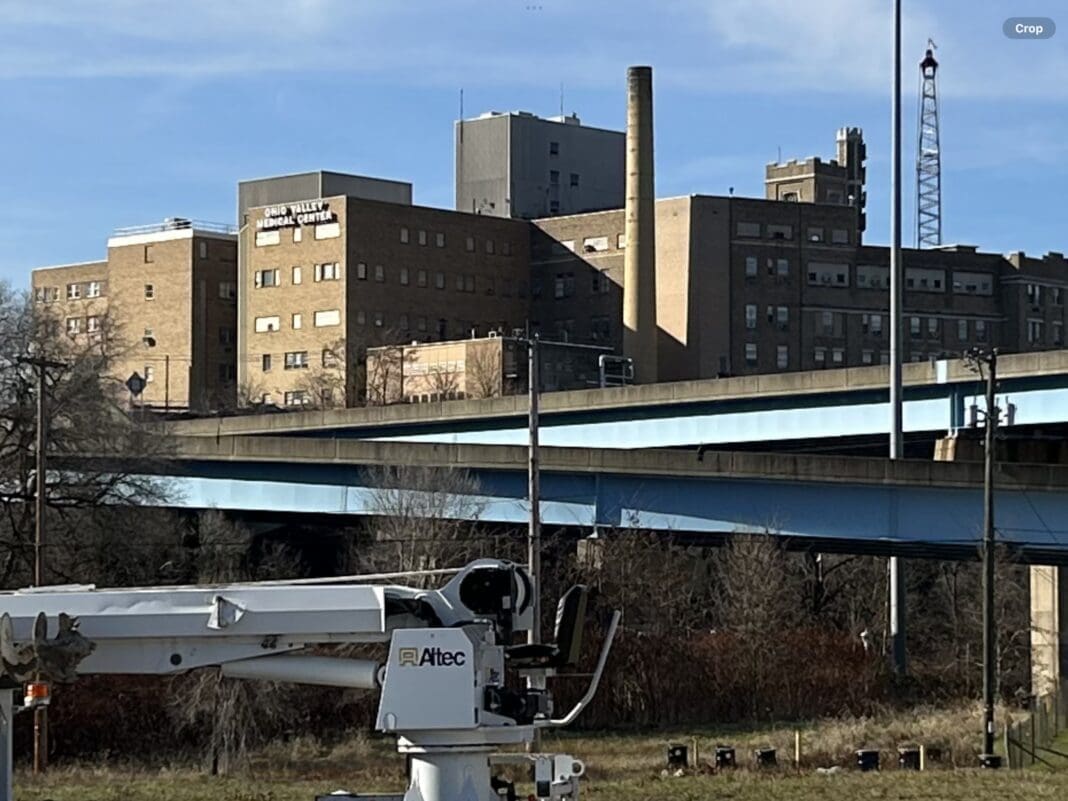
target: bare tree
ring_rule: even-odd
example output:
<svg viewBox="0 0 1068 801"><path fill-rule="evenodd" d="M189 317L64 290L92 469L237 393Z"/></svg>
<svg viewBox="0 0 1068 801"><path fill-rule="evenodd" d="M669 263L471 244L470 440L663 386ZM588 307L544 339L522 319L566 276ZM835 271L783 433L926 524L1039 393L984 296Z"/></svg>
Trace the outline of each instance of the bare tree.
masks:
<svg viewBox="0 0 1068 801"><path fill-rule="evenodd" d="M478 556L495 554L497 540L483 531L477 520L484 506L476 481L467 473L445 468L404 466L380 468L371 478L370 486L374 487L368 529L371 542L366 549L357 544L352 561L356 570L377 570L406 571L458 566Z"/></svg>
<svg viewBox="0 0 1068 801"><path fill-rule="evenodd" d="M86 576L86 561L81 557L102 520L118 524L116 510L135 505L158 504L165 496L165 484L147 476L143 465L168 455L170 440L142 415L127 413L127 392L113 372L124 351L122 332L104 315L96 316L93 331L67 331L49 304L36 302L0 284L0 479L6 489L0 497L0 586L27 583L32 575L34 514L31 498L35 492L34 458L38 380L37 368L23 362L26 357L43 358L64 366L47 370L46 396L49 466L47 493L47 578L52 581L103 580L103 576Z"/></svg>
<svg viewBox="0 0 1068 801"><path fill-rule="evenodd" d="M225 774L244 764L250 746L262 743L274 727L284 720L296 703L297 692L290 687L272 682L247 681L224 678L218 669L208 669L175 679L172 687L173 709L180 728L196 732L203 741L209 769L212 774ZM251 536L247 529L232 523L219 511L210 511L200 515L197 534L198 543L194 564L195 578L202 583L289 578L297 576L299 561L283 549L276 549L254 565L250 564Z"/></svg>
<svg viewBox="0 0 1068 801"><path fill-rule="evenodd" d="M483 398L500 397L503 390L502 344L500 340L491 339L481 342L470 342L467 347L467 354L465 362L465 385L468 398Z"/></svg>

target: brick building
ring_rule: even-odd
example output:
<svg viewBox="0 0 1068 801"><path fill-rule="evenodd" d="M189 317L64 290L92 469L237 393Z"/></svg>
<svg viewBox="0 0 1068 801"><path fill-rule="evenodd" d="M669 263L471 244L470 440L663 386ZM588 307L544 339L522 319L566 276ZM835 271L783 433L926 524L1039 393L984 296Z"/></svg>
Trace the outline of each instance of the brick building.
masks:
<svg viewBox="0 0 1068 801"><path fill-rule="evenodd" d="M230 227L175 218L160 224L119 229L107 240L107 260L39 269L31 273L35 302L55 316L65 334L88 341L106 336L117 380L125 381L135 371L147 380L145 390L135 403L158 409L203 411L234 406L236 379L235 349L236 313L236 236Z"/></svg>
<svg viewBox="0 0 1068 801"><path fill-rule="evenodd" d="M524 326L527 318L529 267L529 224L518 221L341 195L323 198L290 198L287 202L249 208L242 236L238 284L241 301L238 380L247 401L295 407L306 405L352 405L363 399L366 348L422 340L456 339Z"/></svg>
<svg viewBox="0 0 1068 801"><path fill-rule="evenodd" d="M889 248L859 245L858 213L847 205L700 196L660 200L656 203L659 378L664 381L886 363L889 357ZM957 354L974 346L997 346L1008 352L1062 347L1068 267L1062 254L1052 253L1040 258L984 253L969 245L926 250L904 249L904 360L917 361ZM622 210L533 221L537 230L532 247L532 320L545 335L621 347L622 338L623 214Z"/></svg>

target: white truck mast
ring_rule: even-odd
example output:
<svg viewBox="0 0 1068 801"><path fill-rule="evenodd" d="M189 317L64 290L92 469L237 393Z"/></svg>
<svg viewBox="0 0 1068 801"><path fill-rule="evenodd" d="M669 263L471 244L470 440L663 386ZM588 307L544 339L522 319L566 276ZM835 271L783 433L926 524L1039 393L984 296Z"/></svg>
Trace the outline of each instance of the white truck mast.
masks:
<svg viewBox="0 0 1068 801"><path fill-rule="evenodd" d="M16 688L33 678L64 682L86 674L169 674L216 665L229 677L377 690L381 693L375 727L397 737L398 751L409 758L409 787L395 801L515 801L515 787L493 773L496 765L530 764L536 799L577 799L584 763L567 754L495 753L498 748L532 743L537 729L569 725L593 698L619 621L619 613L613 614L588 691L570 711L556 718L542 678L577 662L586 608L586 589L579 585L566 592L558 605L554 643L539 645L512 645L514 634L531 629L534 586L526 568L506 561L487 559L471 562L436 591L382 583L383 576L202 586L103 590L85 586L36 588L0 594L0 735L0 801L12 801L12 726ZM349 643L388 643L385 662L309 654L310 647ZM59 625L56 637L47 636L51 620ZM523 688L508 675L531 678Z"/></svg>

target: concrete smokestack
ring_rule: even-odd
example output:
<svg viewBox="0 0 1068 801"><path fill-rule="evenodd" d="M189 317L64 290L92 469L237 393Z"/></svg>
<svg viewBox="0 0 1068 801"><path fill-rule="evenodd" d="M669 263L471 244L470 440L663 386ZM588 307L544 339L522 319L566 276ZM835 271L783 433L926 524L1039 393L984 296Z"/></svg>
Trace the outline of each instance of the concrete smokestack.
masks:
<svg viewBox="0 0 1068 801"><path fill-rule="evenodd" d="M658 380L657 349L654 180L653 151L652 70L646 65L628 68L628 97L626 143L625 260L624 264L623 331L624 355L633 359L636 383L651 383Z"/></svg>

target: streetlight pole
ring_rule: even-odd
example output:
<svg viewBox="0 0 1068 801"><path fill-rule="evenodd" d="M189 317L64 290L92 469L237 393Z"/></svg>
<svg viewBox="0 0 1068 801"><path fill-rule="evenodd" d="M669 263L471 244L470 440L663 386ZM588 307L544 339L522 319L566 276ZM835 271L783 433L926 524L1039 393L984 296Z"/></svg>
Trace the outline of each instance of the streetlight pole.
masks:
<svg viewBox="0 0 1068 801"><path fill-rule="evenodd" d="M529 510L528 535L528 569L534 585L534 596L532 600L533 624L528 633L528 643L537 644L541 641L541 531L540 508L539 427L539 390L540 378L539 337L535 335L528 339L528 417L529 435L528 458L528 488Z"/></svg>
<svg viewBox="0 0 1068 801"><path fill-rule="evenodd" d="M35 459L34 536L34 586L43 587L45 576L44 549L46 537L46 508L47 494L46 465L48 420L46 402L48 369L65 369L65 363L37 357L20 357L18 362L36 368L37 378ZM40 774L46 770L48 759L48 731L47 706L39 705L34 708L34 730L33 773ZM41 681L41 675L36 676L37 681Z"/></svg>
<svg viewBox="0 0 1068 801"><path fill-rule="evenodd" d="M903 459L903 419L901 330L902 312L902 244L901 146L901 0L893 0L893 65L891 123L891 209L890 232L891 238L890 261L890 415L890 460ZM903 566L895 555L889 561L889 609L893 667L898 676L907 673L906 631L906 596Z"/></svg>

